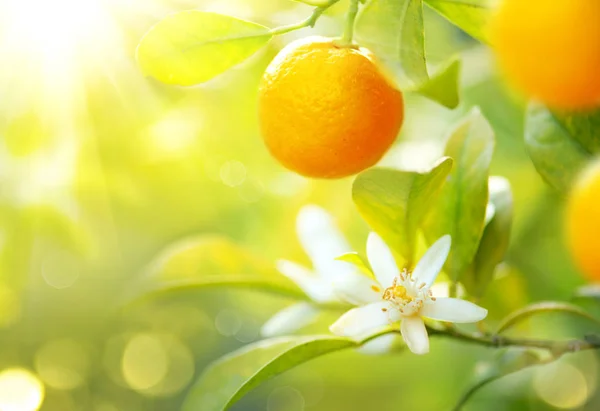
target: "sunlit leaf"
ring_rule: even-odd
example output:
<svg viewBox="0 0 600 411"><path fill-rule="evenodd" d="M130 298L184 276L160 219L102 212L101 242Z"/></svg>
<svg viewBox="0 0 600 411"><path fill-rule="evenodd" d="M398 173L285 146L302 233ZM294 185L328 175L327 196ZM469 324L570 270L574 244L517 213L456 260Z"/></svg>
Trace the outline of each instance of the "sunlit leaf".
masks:
<svg viewBox="0 0 600 411"><path fill-rule="evenodd" d="M409 90L420 94L448 108L453 109L457 107L459 103L459 78L461 63L459 59L453 59L450 63L438 71L428 80L416 86L413 90Z"/></svg>
<svg viewBox="0 0 600 411"><path fill-rule="evenodd" d="M216 13L196 11L186 11L168 16L150 29L141 40L137 50L137 60L143 72L165 83L189 86L207 81L246 59L268 42L272 36L268 28L255 23Z"/></svg>
<svg viewBox="0 0 600 411"><path fill-rule="evenodd" d="M226 356L209 366L196 382L183 404L182 411L225 411L251 390L268 380L300 364L329 353L358 346L360 344L350 339L330 336L299 336L277 338L261 341L242 348Z"/></svg>
<svg viewBox="0 0 600 411"><path fill-rule="evenodd" d="M416 83L421 83L427 81L428 77L426 64L424 43L422 0L372 0L361 10L356 22L356 34L359 44L366 46L377 54L400 63L407 76Z"/></svg>
<svg viewBox="0 0 600 411"><path fill-rule="evenodd" d="M155 260L151 265L141 285L143 292L130 297L134 299L163 298L181 291L198 290L220 287L241 288L286 295L297 298L306 298L305 294L292 282L277 272L270 263L266 262L255 256L247 250L233 243L224 237L212 235L205 235L180 241L166 248Z"/></svg>
<svg viewBox="0 0 600 411"><path fill-rule="evenodd" d="M447 272L452 280L457 281L473 261L479 245L483 232L488 194L488 174L494 147L494 134L487 121L478 110L474 110L452 133L446 147L445 155L452 157L455 162L453 170L444 186L425 227L426 237L431 244L445 234L449 234L452 238L452 248L445 266Z"/></svg>
<svg viewBox="0 0 600 411"><path fill-rule="evenodd" d="M374 231L381 235L390 247L404 257L410 266L414 257L417 237L417 231L430 207L435 206L434 200L452 167L452 158L442 158L434 167L429 170L419 172L415 171L405 171L382 168L373 168L358 175L354 182L352 190L352 197L361 215Z"/></svg>
<svg viewBox="0 0 600 411"><path fill-rule="evenodd" d="M491 177L489 181L489 201L493 206L493 214L489 222L485 226L484 230L472 267L463 278L463 283L471 295L478 298L482 297L485 291L492 279L497 265L503 260L509 244L513 210L513 201L512 194L509 182L505 179L501 177Z"/></svg>
<svg viewBox="0 0 600 411"><path fill-rule="evenodd" d="M532 104L529 109L526 122L525 141L530 157L538 172L549 184L558 190L564 192L568 191L579 171L587 162L591 158L591 154L577 141L570 135L567 129L563 127L554 115L543 106ZM569 120L573 128L573 120Z"/></svg>
<svg viewBox="0 0 600 411"><path fill-rule="evenodd" d="M430 78L428 73L425 52L422 0L372 0L361 11L357 19L356 30L359 44L364 45L386 59L399 63L406 75L416 85L410 91L416 92L449 108L455 108L458 104L458 77L460 64L457 60L453 60Z"/></svg>
<svg viewBox="0 0 600 411"><path fill-rule="evenodd" d="M492 10L488 4L488 1L478 0L424 0L427 5L444 17L449 21L476 39L484 43L489 43L487 29Z"/></svg>
<svg viewBox="0 0 600 411"><path fill-rule="evenodd" d="M554 113L554 115L557 120L581 146L591 153L600 153L600 110L596 110L596 111L588 113L567 114L559 113Z"/></svg>
<svg viewBox="0 0 600 411"><path fill-rule="evenodd" d="M499 334L532 317L540 314L555 313L562 313L583 318L600 325L600 320L594 317L586 311L575 305L562 302L548 301L546 302L539 302L528 305L512 313L502 320L498 326L496 333Z"/></svg>
<svg viewBox="0 0 600 411"><path fill-rule="evenodd" d="M355 252L350 252L342 255L336 258L336 260L344 261L352 264L356 267L363 273L371 277L374 277L373 271L368 261L359 254Z"/></svg>

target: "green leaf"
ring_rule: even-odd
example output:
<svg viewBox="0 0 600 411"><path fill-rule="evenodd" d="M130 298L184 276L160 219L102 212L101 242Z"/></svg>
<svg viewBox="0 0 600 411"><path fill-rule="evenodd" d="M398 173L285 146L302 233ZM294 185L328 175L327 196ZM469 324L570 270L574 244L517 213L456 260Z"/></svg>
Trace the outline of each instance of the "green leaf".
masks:
<svg viewBox="0 0 600 411"><path fill-rule="evenodd" d="M561 302L549 301L547 302L542 302L534 303L515 311L503 319L498 326L496 334L499 334L506 331L521 322L535 315L556 312L558 312L580 317L600 325L600 321L578 306L572 304Z"/></svg>
<svg viewBox="0 0 600 411"><path fill-rule="evenodd" d="M425 225L425 236L431 244L444 235L449 234L452 238L452 248L445 266L447 272L453 281L458 281L472 262L476 253L483 233L486 209L488 198L488 174L494 147L494 134L489 124L477 109L471 112L468 116L452 133L446 147L445 155L452 157L455 162L454 168L442 190L437 202Z"/></svg>
<svg viewBox="0 0 600 411"><path fill-rule="evenodd" d="M296 298L307 299L306 295L292 282L277 272L271 264L256 257L247 250L233 243L224 237L213 235L203 235L180 241L168 247L152 262L140 287L142 291L136 295L128 296L128 300L139 301L144 301L148 299L163 298L182 291L199 290L220 287L229 287L242 288L284 295Z"/></svg>
<svg viewBox="0 0 600 411"><path fill-rule="evenodd" d="M164 83L188 86L205 82L220 74L251 56L270 40L272 36L268 28L261 25L232 17L215 13L198 11L186 11L179 13L171 14L151 28L144 36L138 45L136 56L138 63L145 74L151 76Z"/></svg>
<svg viewBox="0 0 600 411"><path fill-rule="evenodd" d="M466 0L425 0L426 4L449 21L477 40L489 44L488 36L486 31L488 26L490 17L492 12L491 8L487 5L488 1Z"/></svg>
<svg viewBox="0 0 600 411"><path fill-rule="evenodd" d="M526 146L531 159L539 174L552 186L562 192L567 192L578 173L591 158L591 154L577 141L570 135L567 129L563 127L554 115L547 108L533 103L529 108L526 122L525 139Z"/></svg>
<svg viewBox="0 0 600 411"><path fill-rule="evenodd" d="M567 131L584 149L590 153L600 153L600 110L585 114L583 113L572 114L560 113L554 113L554 115L557 120Z"/></svg>
<svg viewBox="0 0 600 411"><path fill-rule="evenodd" d="M370 277L374 278L373 271L368 261L362 257L362 256L355 252L349 252L335 258L336 260L343 261L353 264L356 267L363 273Z"/></svg>
<svg viewBox="0 0 600 411"><path fill-rule="evenodd" d="M406 90L416 92L450 109L456 108L459 103L459 79L461 64L460 60L456 59L452 59L448 65L437 71L435 75L428 80L418 85L412 90Z"/></svg>
<svg viewBox="0 0 600 411"><path fill-rule="evenodd" d="M353 200L363 218L386 242L393 249L405 258L409 266L412 265L416 247L417 231L430 207L434 205L434 201L449 173L452 167L452 158L442 158L432 169L420 172L380 168L374 168L363 172L357 176L353 184L352 191Z"/></svg>
<svg viewBox="0 0 600 411"><path fill-rule="evenodd" d="M421 83L427 81L429 77L427 72L424 43L424 34L422 0L371 0L360 12L356 21L356 35L358 42L372 50L375 54L384 56L389 59L400 63L406 75L415 83Z"/></svg>
<svg viewBox="0 0 600 411"><path fill-rule="evenodd" d="M489 182L489 202L493 207L494 213L490 220L486 225L472 267L463 278L463 283L470 294L475 297L481 298L492 280L497 265L503 260L509 244L513 210L513 201L512 194L509 182L502 177L490 177Z"/></svg>
<svg viewBox="0 0 600 411"><path fill-rule="evenodd" d="M349 339L330 336L297 336L271 339L257 342L234 352L218 360L207 368L194 385L183 404L182 411L224 411L228 409L250 391L271 378L305 362L332 352L350 348L358 347L359 343Z"/></svg>
<svg viewBox="0 0 600 411"><path fill-rule="evenodd" d="M366 46L377 54L400 64L405 74L415 85L412 91L423 95L451 109L456 107L459 101L458 90L458 77L460 69L460 62L454 59L430 78L427 69L425 50L422 0L372 0L360 11L356 25L356 34L359 43Z"/></svg>

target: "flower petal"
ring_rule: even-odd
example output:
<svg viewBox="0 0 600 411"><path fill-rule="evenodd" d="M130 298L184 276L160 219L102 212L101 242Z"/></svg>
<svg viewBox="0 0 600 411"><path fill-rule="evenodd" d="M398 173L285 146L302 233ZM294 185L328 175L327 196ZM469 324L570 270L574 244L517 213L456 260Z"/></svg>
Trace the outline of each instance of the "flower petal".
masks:
<svg viewBox="0 0 600 411"><path fill-rule="evenodd" d="M336 335L348 337L357 337L362 335L370 330L383 326L390 323L389 317L386 310L389 308L389 303L385 301L381 301L352 309L343 314L335 323L330 326L330 331Z"/></svg>
<svg viewBox="0 0 600 411"><path fill-rule="evenodd" d="M439 239L430 247L419 261L412 274L413 278L419 283L426 282L426 287L430 287L434 282L441 270L448 256L451 246L451 237L448 235L444 235Z"/></svg>
<svg viewBox="0 0 600 411"><path fill-rule="evenodd" d="M335 258L352 250L350 246L334 223L333 219L327 211L322 208L315 205L307 205L298 212L296 228L299 241L311 260L317 274L326 278L330 281L334 280L339 276L355 271L354 267L349 263L335 260Z"/></svg>
<svg viewBox="0 0 600 411"><path fill-rule="evenodd" d="M317 308L310 304L305 302L301 302L285 308L273 315L261 328L261 335L265 337L271 337L291 334L315 321L319 312Z"/></svg>
<svg viewBox="0 0 600 411"><path fill-rule="evenodd" d="M332 286L321 278L305 267L296 263L286 260L279 260L276 265L278 270L279 271L295 283L313 300L317 302L329 302L336 301L336 297Z"/></svg>
<svg viewBox="0 0 600 411"><path fill-rule="evenodd" d="M405 317L402 319L401 326L401 333L403 338L411 352L421 355L429 353L429 341L427 331L423 319L416 315L415 316Z"/></svg>
<svg viewBox="0 0 600 411"><path fill-rule="evenodd" d="M341 299L351 304L359 306L383 300L382 299L383 288L376 281L364 275L357 273L349 273L342 278L338 278L333 284L333 287L337 296Z"/></svg>
<svg viewBox="0 0 600 411"><path fill-rule="evenodd" d="M429 304L427 304L421 309L420 313L422 316L436 320L458 323L468 323L482 321L487 315L488 311L485 309L469 301L455 298L438 298Z"/></svg>
<svg viewBox="0 0 600 411"><path fill-rule="evenodd" d="M367 257L377 279L381 285L385 288L392 286L393 279L399 276L400 272L392 253L386 243L382 240L380 236L373 232L371 232L368 237L367 242Z"/></svg>

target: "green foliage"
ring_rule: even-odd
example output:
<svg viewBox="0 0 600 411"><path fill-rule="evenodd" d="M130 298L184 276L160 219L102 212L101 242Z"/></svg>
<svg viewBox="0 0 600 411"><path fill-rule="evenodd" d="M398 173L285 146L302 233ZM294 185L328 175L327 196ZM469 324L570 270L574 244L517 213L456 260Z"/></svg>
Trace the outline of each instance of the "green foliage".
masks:
<svg viewBox="0 0 600 411"><path fill-rule="evenodd" d="M486 1L478 0L465 1L445 0L425 0L426 4L449 21L476 39L484 43L489 43L488 36L486 31L491 13L491 10Z"/></svg>
<svg viewBox="0 0 600 411"><path fill-rule="evenodd" d="M151 265L143 284L142 292L133 296L134 300L143 300L168 297L182 291L199 290L218 287L241 288L278 294L296 298L305 299L304 293L292 282L275 271L272 265L256 257L247 250L232 243L224 237L211 235L205 235L181 241L166 248Z"/></svg>
<svg viewBox="0 0 600 411"><path fill-rule="evenodd" d="M351 252L342 255L336 258L336 260L344 261L353 264L361 272L365 274L370 277L374 277L373 271L368 261L359 254L355 252Z"/></svg>
<svg viewBox="0 0 600 411"><path fill-rule="evenodd" d="M496 334L500 334L522 322L532 317L540 314L555 313L562 313L577 317L580 317L595 323L596 325L600 325L600 321L581 308L575 305L569 303L552 301L545 301L531 304L513 312L501 321L496 330Z"/></svg>
<svg viewBox="0 0 600 411"><path fill-rule="evenodd" d="M581 144L581 146L591 153L600 153L600 110L595 110L597 111L586 113L569 114L567 113L555 113L554 115L559 123L563 126L574 139Z"/></svg>
<svg viewBox="0 0 600 411"><path fill-rule="evenodd" d="M488 123L478 110L474 110L467 117L451 134L446 147L445 155L453 158L455 162L454 168L442 190L439 199L425 226L425 235L431 244L443 235L450 234L452 238L452 248L445 267L452 280L457 282L475 257L483 232L486 208L488 200L488 174L494 147L494 134Z"/></svg>
<svg viewBox="0 0 600 411"><path fill-rule="evenodd" d="M551 186L562 192L567 192L570 188L573 181L582 167L590 160L591 155L569 132L548 109L540 105L532 104L529 108L526 122L525 141L529 155L538 172ZM570 129L581 126L584 122L580 123L573 118L565 119ZM592 133L587 137L579 137L588 141L588 145L592 144Z"/></svg>
<svg viewBox="0 0 600 411"><path fill-rule="evenodd" d="M359 343L349 339L329 336L309 336L305 337L285 337L266 340L247 346L224 357L213 364L207 369L194 385L184 403L182 411L224 411L228 409L252 389L279 374L307 361L332 352L359 346Z"/></svg>
<svg viewBox="0 0 600 411"><path fill-rule="evenodd" d="M426 60L422 0L371 0L359 13L356 23L356 33L359 44L367 47L378 55L395 62L399 63L406 75L415 85L410 91L419 93L449 108L455 108L458 104L458 77L460 65L455 59L436 73L433 78L429 77Z"/></svg>
<svg viewBox="0 0 600 411"><path fill-rule="evenodd" d="M143 72L165 83L186 86L198 84L209 80L248 58L268 42L272 36L269 29L257 24L221 14L197 11L187 11L170 15L151 28L142 39L137 49L137 60Z"/></svg>
<svg viewBox="0 0 600 411"><path fill-rule="evenodd" d="M371 0L359 13L356 23L356 32L359 44L366 46L377 54L384 56L400 63L408 77L415 83L421 83L428 80L428 76L425 57L422 0Z"/></svg>
<svg viewBox="0 0 600 411"><path fill-rule="evenodd" d="M453 109L457 107L460 101L458 86L461 64L460 60L456 59L452 59L448 64L437 71L429 80L417 85L414 89L409 91L413 91L431 99L448 108Z"/></svg>
<svg viewBox="0 0 600 411"><path fill-rule="evenodd" d="M489 181L489 203L494 214L486 225L472 266L465 274L463 282L469 294L477 298L481 298L492 280L497 265L503 260L509 244L513 210L513 198L509 182L501 177L491 177Z"/></svg>
<svg viewBox="0 0 600 411"><path fill-rule="evenodd" d="M416 250L417 233L428 210L435 205L435 200L452 167L452 158L443 158L429 170L420 172L378 168L368 170L358 175L353 183L352 192L352 198L360 213L365 220L387 243L394 250L406 259L409 266L413 264Z"/></svg>

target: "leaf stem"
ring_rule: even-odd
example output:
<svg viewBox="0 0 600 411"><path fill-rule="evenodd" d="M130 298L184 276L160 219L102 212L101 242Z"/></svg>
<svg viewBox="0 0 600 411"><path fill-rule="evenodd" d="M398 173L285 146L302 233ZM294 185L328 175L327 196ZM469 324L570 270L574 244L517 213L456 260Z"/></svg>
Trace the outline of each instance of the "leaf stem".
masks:
<svg viewBox="0 0 600 411"><path fill-rule="evenodd" d="M292 24L271 29L269 33L272 35L279 35L283 34L304 28L309 27L314 27L318 19L324 12L335 4L341 0L330 0L322 5L315 7L311 15L307 18L297 23Z"/></svg>
<svg viewBox="0 0 600 411"><path fill-rule="evenodd" d="M354 29L356 17L359 9L359 0L350 0L350 4L346 15L346 19L344 32L342 37L338 43L340 45L347 46L352 44L353 37L354 33Z"/></svg>

